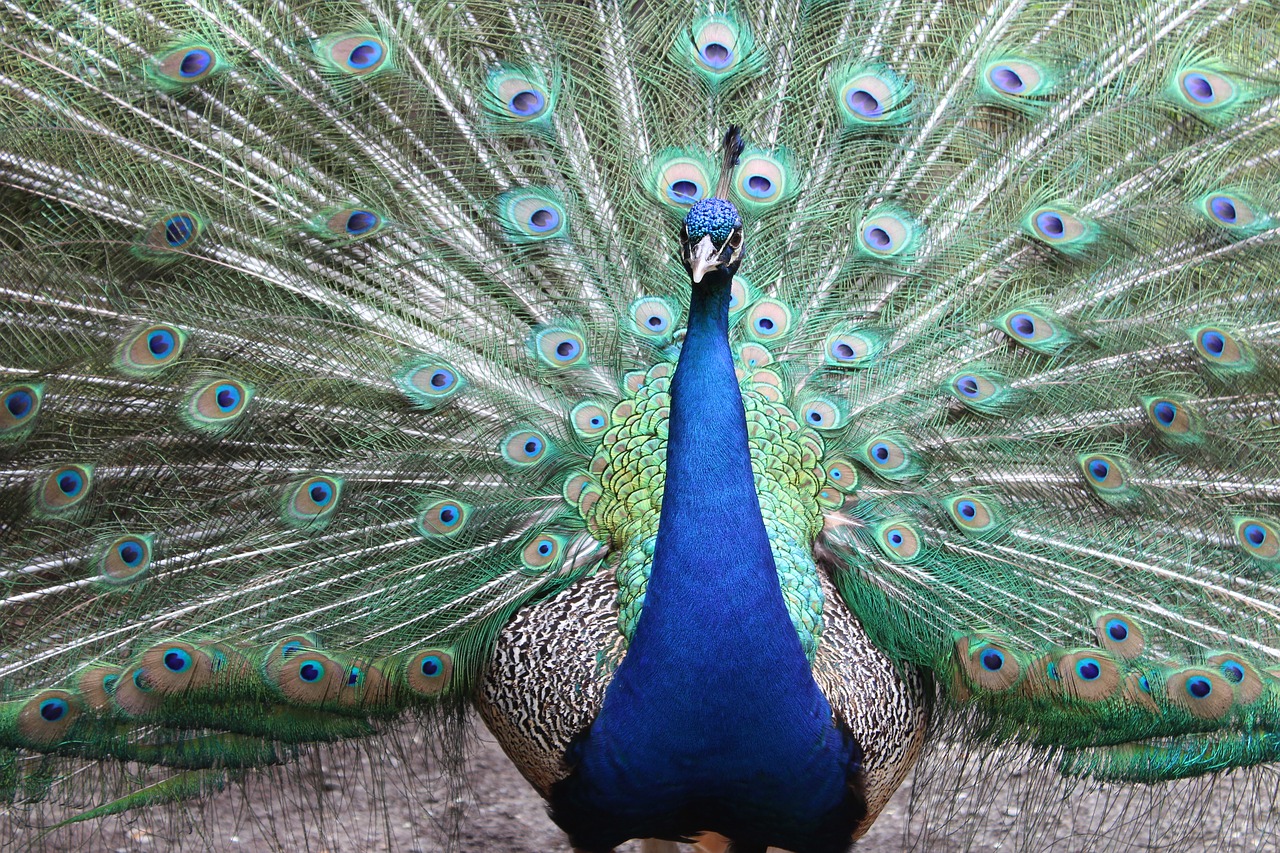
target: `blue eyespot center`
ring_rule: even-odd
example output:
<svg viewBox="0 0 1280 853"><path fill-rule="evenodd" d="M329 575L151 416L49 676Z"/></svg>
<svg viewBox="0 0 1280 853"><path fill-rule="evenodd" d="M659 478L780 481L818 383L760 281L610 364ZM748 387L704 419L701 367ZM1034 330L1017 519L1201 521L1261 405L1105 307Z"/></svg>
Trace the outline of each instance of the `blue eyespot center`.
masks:
<svg viewBox="0 0 1280 853"><path fill-rule="evenodd" d="M1010 67L1005 65L1001 65L993 68L990 73L990 81L1000 90L1009 94L1021 94L1026 87L1022 77Z"/></svg>
<svg viewBox="0 0 1280 853"><path fill-rule="evenodd" d="M533 211L529 219L529 228L538 233L543 233L554 230L560 225L561 219L557 211L549 207L542 207Z"/></svg>
<svg viewBox="0 0 1280 853"><path fill-rule="evenodd" d="M820 424L823 420L823 416L818 410L811 409L808 413L808 420L815 424Z"/></svg>
<svg viewBox="0 0 1280 853"><path fill-rule="evenodd" d="M1088 467L1090 474L1096 481L1101 482L1106 480L1110 472L1110 466L1105 460L1099 459L1093 459L1088 463Z"/></svg>
<svg viewBox="0 0 1280 853"><path fill-rule="evenodd" d="M775 330L776 326L775 322L769 317L760 317L755 322L755 327L757 331L767 334L772 332Z"/></svg>
<svg viewBox="0 0 1280 853"><path fill-rule="evenodd" d="M346 231L353 236L358 236L369 232L379 224L379 217L370 211L360 210L353 210L348 215L345 226Z"/></svg>
<svg viewBox="0 0 1280 853"><path fill-rule="evenodd" d="M148 334L147 341L148 350L157 360L161 360L170 354L175 346L175 340L173 334L166 330L154 330Z"/></svg>
<svg viewBox="0 0 1280 853"><path fill-rule="evenodd" d="M1146 693L1150 693L1150 684L1146 676L1141 676L1138 681L1139 687L1142 691Z"/></svg>
<svg viewBox="0 0 1280 853"><path fill-rule="evenodd" d="M72 471L65 471L58 476L57 485L60 491L68 497L73 497L81 492L83 485L83 478L79 473Z"/></svg>
<svg viewBox="0 0 1280 853"><path fill-rule="evenodd" d="M1065 223L1061 215L1053 212L1046 211L1038 214L1036 218L1036 224L1039 231L1045 236L1052 239L1059 239L1065 234Z"/></svg>
<svg viewBox="0 0 1280 853"><path fill-rule="evenodd" d="M234 386L225 384L218 386L215 392L215 396L217 405L220 410L225 413L232 411L238 406L242 398L241 392Z"/></svg>
<svg viewBox="0 0 1280 853"><path fill-rule="evenodd" d="M977 514L977 508L973 501L967 500L962 500L957 505L957 511L959 515L967 520L973 520Z"/></svg>
<svg viewBox="0 0 1280 853"><path fill-rule="evenodd" d="M700 49L699 54L704 64L716 70L721 70L729 66L733 59L733 52L729 47L719 42L709 42Z"/></svg>
<svg viewBox="0 0 1280 853"><path fill-rule="evenodd" d="M321 482L313 483L309 491L309 495L312 501L319 506L323 506L329 502L333 495L333 489L329 484Z"/></svg>
<svg viewBox="0 0 1280 853"><path fill-rule="evenodd" d="M281 650L281 657L286 660L299 652L302 648L302 644L296 641L290 641L283 646Z"/></svg>
<svg viewBox="0 0 1280 853"><path fill-rule="evenodd" d="M181 214L168 218L164 223L166 243L172 248L179 248L191 241L194 236L196 228L194 219L186 214Z"/></svg>
<svg viewBox="0 0 1280 853"><path fill-rule="evenodd" d="M1154 405L1152 411L1157 421L1162 425L1166 427L1170 426L1174 421L1177 414L1177 409L1175 405L1167 401L1160 401Z"/></svg>
<svg viewBox="0 0 1280 853"><path fill-rule="evenodd" d="M165 667L170 671L174 673L181 673L188 669L192 664L192 660L189 654L181 649L174 648L166 651L163 660Z"/></svg>
<svg viewBox="0 0 1280 853"><path fill-rule="evenodd" d="M1209 696L1212 692L1212 685L1208 678L1201 676L1193 676L1186 681L1186 690L1192 696L1199 699L1203 699Z"/></svg>
<svg viewBox="0 0 1280 853"><path fill-rule="evenodd" d="M845 99L846 103L852 111L866 118L875 118L882 115L882 106L877 98L865 90L861 89L851 89L846 95Z"/></svg>
<svg viewBox="0 0 1280 853"><path fill-rule="evenodd" d="M1003 653L996 649L988 648L980 655L980 661L983 668L989 671L994 672L998 671L1003 668L1005 661L1005 657Z"/></svg>
<svg viewBox="0 0 1280 853"><path fill-rule="evenodd" d="M843 478L843 474L839 468L833 468L829 471L829 475L832 479L839 480Z"/></svg>
<svg viewBox="0 0 1280 853"><path fill-rule="evenodd" d="M39 708L39 714L46 721L51 723L56 722L64 717L69 710L69 705L65 700L58 698L48 698L41 702Z"/></svg>
<svg viewBox="0 0 1280 853"><path fill-rule="evenodd" d="M131 541L127 541L119 545L117 549L118 556L127 566L134 567L139 565L143 557L143 550L141 546L135 542Z"/></svg>
<svg viewBox="0 0 1280 853"><path fill-rule="evenodd" d="M745 183L744 187L748 194L756 198L766 198L772 195L774 191L773 182L768 178L762 175L756 174L750 176Z"/></svg>
<svg viewBox="0 0 1280 853"><path fill-rule="evenodd" d="M655 314L649 316L646 320L647 327L658 332L666 329L668 321L660 315Z"/></svg>
<svg viewBox="0 0 1280 853"><path fill-rule="evenodd" d="M1245 672L1242 665L1235 661L1225 661L1221 667L1221 671L1226 679L1232 683L1239 684L1244 680Z"/></svg>
<svg viewBox="0 0 1280 853"><path fill-rule="evenodd" d="M1077 662L1076 667L1076 672L1079 677L1086 681L1093 681L1100 677L1101 673L1101 667L1097 660L1090 658L1086 658Z"/></svg>
<svg viewBox="0 0 1280 853"><path fill-rule="evenodd" d="M535 456L540 453L543 447L542 441L535 437L528 438L523 447L525 453L529 456Z"/></svg>
<svg viewBox="0 0 1280 853"><path fill-rule="evenodd" d="M683 179L672 182L667 191L670 198L680 203L689 203L702 198L704 194L703 188L697 183L691 180Z"/></svg>
<svg viewBox="0 0 1280 853"><path fill-rule="evenodd" d="M25 390L18 390L9 394L5 399L4 403L7 410L14 418L21 419L28 415L32 410L34 403L34 399L31 393Z"/></svg>
<svg viewBox="0 0 1280 853"><path fill-rule="evenodd" d="M1225 349L1225 337L1219 332L1211 330L1207 330L1201 333L1201 345L1204 351L1212 357L1221 357Z"/></svg>
<svg viewBox="0 0 1280 853"><path fill-rule="evenodd" d="M538 554L545 557L550 555L553 550L553 544L547 540L543 540L538 543L537 550Z"/></svg>
<svg viewBox="0 0 1280 853"><path fill-rule="evenodd" d="M1123 642L1129 637L1129 629L1126 623L1120 620L1114 619L1107 622L1105 627L1107 635L1113 640L1117 642Z"/></svg>
<svg viewBox="0 0 1280 853"><path fill-rule="evenodd" d="M443 667L443 663L439 657L433 655L423 658L421 665L421 671L423 675L430 677L434 677L442 671Z"/></svg>
<svg viewBox="0 0 1280 853"><path fill-rule="evenodd" d="M887 537L890 544L895 548L903 545L905 538L903 534L900 530L895 529L888 532Z"/></svg>
<svg viewBox="0 0 1280 853"><path fill-rule="evenodd" d="M450 371L445 369L438 369L433 372L429 381L431 386L435 389L442 390L452 386L455 380L454 374Z"/></svg>
<svg viewBox="0 0 1280 853"><path fill-rule="evenodd" d="M1198 103L1205 104L1213 103L1214 97L1213 86L1206 76L1197 72L1193 72L1186 75L1183 80L1183 87L1188 96Z"/></svg>
<svg viewBox="0 0 1280 853"><path fill-rule="evenodd" d="M980 387L977 378L971 375L968 375L957 378L955 385L958 391L965 396L971 398L975 398L979 395Z"/></svg>
<svg viewBox="0 0 1280 853"><path fill-rule="evenodd" d="M352 666L347 675L347 686L355 686L359 685L363 677L363 672L360 667Z"/></svg>
<svg viewBox="0 0 1280 853"><path fill-rule="evenodd" d="M1010 318L1009 325L1012 330L1020 337L1027 339L1034 337L1036 330L1036 322L1029 314L1021 313Z"/></svg>
<svg viewBox="0 0 1280 853"><path fill-rule="evenodd" d="M852 346L842 341L837 341L832 345L831 350L833 356L838 360L847 361L856 358L856 352Z"/></svg>
<svg viewBox="0 0 1280 853"><path fill-rule="evenodd" d="M603 426L604 422L602 417L597 415L592 417L589 421L589 425L594 428L598 428Z"/></svg>
<svg viewBox="0 0 1280 853"><path fill-rule="evenodd" d="M304 682L313 683L321 679L324 673L324 667L319 661L310 660L302 663L298 669L299 676Z"/></svg>
<svg viewBox="0 0 1280 853"><path fill-rule="evenodd" d="M864 230L864 238L867 244L872 248L879 251L889 251L893 246L893 241L892 237L887 230L879 226L870 226Z"/></svg>
<svg viewBox="0 0 1280 853"><path fill-rule="evenodd" d="M184 55L179 65L179 76L186 78L197 77L205 73L213 63L213 57L209 51L202 49L191 49Z"/></svg>
<svg viewBox="0 0 1280 853"><path fill-rule="evenodd" d="M563 361L568 361L578 356L581 351L581 345L577 340L571 339L565 339L556 346L554 351L557 359Z"/></svg>
<svg viewBox="0 0 1280 853"><path fill-rule="evenodd" d="M1237 220L1237 211L1236 206L1231 199L1224 196L1215 196L1210 199L1209 206L1214 217L1225 224L1235 224Z"/></svg>
<svg viewBox="0 0 1280 853"><path fill-rule="evenodd" d="M890 457L890 449L886 443L881 442L872 446L871 451L871 456L878 462L882 464L887 463Z"/></svg>
<svg viewBox="0 0 1280 853"><path fill-rule="evenodd" d="M451 505L445 505L438 511L438 518L441 523L447 526L451 526L458 520L460 513L458 507Z"/></svg>
<svg viewBox="0 0 1280 853"><path fill-rule="evenodd" d="M365 40L352 49L347 59L347 65L356 70L365 70L379 62L384 54L384 49L380 43L370 40Z"/></svg>
<svg viewBox="0 0 1280 853"><path fill-rule="evenodd" d="M1263 526L1255 523L1251 523L1244 526L1244 536L1249 543L1256 547L1260 547L1267 539L1267 531Z"/></svg>
<svg viewBox="0 0 1280 853"><path fill-rule="evenodd" d="M543 110L546 102L544 95L540 92L532 89L526 89L516 93L507 104L513 114L523 117L535 115Z"/></svg>

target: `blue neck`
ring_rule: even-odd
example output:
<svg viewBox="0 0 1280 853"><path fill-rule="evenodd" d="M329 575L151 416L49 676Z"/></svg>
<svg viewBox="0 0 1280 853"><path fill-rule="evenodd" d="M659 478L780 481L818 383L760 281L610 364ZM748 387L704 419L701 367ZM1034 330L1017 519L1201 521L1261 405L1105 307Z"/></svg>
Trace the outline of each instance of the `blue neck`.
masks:
<svg viewBox="0 0 1280 853"><path fill-rule="evenodd" d="M835 730L827 701L818 688L783 601L750 463L745 415L727 334L731 276L714 272L693 288L687 333L673 381L665 484L659 529L644 606L626 656L609 685L600 714L568 758L578 768L552 809L574 838L572 813L580 808L609 814L608 823L657 836L713 829L740 840L762 830L752 828L768 813L783 821L817 823L846 802L849 777L857 762L857 747ZM685 822L671 828L661 820Z"/></svg>

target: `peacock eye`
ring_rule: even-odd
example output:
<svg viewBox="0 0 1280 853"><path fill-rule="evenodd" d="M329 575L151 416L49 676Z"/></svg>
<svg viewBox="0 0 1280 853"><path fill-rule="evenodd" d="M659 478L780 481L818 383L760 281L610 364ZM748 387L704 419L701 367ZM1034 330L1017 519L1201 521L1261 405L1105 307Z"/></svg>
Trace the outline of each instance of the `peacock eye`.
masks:
<svg viewBox="0 0 1280 853"><path fill-rule="evenodd" d="M729 238L728 243L731 247L736 249L742 245L744 239L742 230L740 229L734 229Z"/></svg>

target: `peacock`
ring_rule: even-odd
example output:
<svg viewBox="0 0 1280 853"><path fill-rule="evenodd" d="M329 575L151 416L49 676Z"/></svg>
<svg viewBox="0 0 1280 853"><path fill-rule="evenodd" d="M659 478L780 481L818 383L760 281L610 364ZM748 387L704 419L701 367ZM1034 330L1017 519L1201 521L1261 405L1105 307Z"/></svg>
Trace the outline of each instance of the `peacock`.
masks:
<svg viewBox="0 0 1280 853"><path fill-rule="evenodd" d="M928 747L955 743L992 777L1015 771L1150 795L1174 812L1194 802L1177 780L1235 775L1250 802L1266 798L1280 752L1280 7L1269 0L538 0L6 0L0 33L0 810L26 823L18 842L39 846L67 825L216 802L223 787L288 776L319 750L415 731L456 760L473 708L581 853L606 853L635 838L741 852L841 853L866 831ZM932 765L933 789L958 796L966 763ZM1133 842L1128 831L1088 838L1086 850ZM1267 820L1248 826L1261 850L1277 841ZM1144 826L1155 813L1135 797L1126 812Z"/></svg>

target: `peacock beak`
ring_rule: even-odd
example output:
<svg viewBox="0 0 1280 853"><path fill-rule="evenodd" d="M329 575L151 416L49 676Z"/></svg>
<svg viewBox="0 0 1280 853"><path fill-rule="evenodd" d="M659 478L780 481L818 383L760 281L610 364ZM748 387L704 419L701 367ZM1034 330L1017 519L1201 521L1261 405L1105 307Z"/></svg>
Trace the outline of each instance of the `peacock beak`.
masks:
<svg viewBox="0 0 1280 853"><path fill-rule="evenodd" d="M704 235L699 242L689 248L687 262L693 284L700 283L707 273L724 265L732 254L727 243L723 250L716 247L709 235Z"/></svg>

